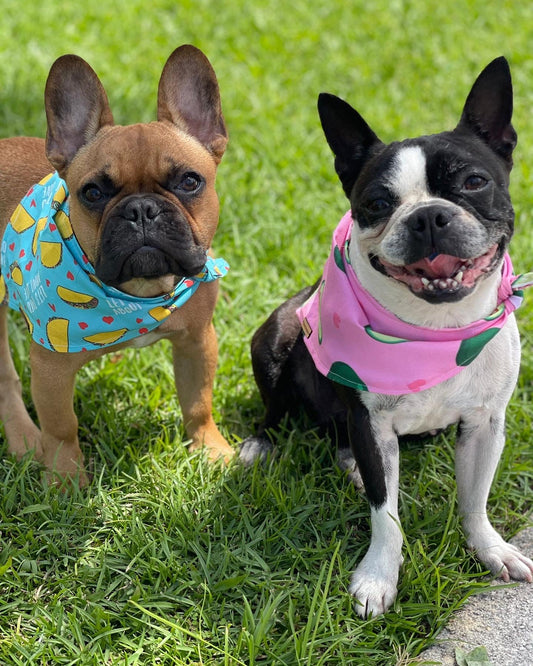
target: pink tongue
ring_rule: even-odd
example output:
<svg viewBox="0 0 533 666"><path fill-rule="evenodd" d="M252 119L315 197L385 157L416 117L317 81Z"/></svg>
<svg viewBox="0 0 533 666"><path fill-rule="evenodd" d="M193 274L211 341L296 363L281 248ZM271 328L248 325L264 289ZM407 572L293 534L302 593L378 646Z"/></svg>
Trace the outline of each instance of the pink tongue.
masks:
<svg viewBox="0 0 533 666"><path fill-rule="evenodd" d="M452 277L456 272L461 260L457 257L443 254L439 254L432 260L425 258L412 264L405 266L405 269L410 272L422 272L427 278L445 278Z"/></svg>

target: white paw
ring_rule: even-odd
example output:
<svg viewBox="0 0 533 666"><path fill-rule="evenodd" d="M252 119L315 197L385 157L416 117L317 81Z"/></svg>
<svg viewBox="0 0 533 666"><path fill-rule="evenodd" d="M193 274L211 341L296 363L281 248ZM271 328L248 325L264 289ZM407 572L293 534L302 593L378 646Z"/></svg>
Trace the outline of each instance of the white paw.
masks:
<svg viewBox="0 0 533 666"><path fill-rule="evenodd" d="M485 516L477 519L473 516L467 516L464 520L464 525L467 536L467 542L469 547L474 550L479 560L495 575L508 582L512 579L519 581L533 582L533 563L529 558L522 554L518 548L504 540L488 521Z"/></svg>
<svg viewBox="0 0 533 666"><path fill-rule="evenodd" d="M349 589L350 594L355 597L355 607L358 614L365 619L371 616L375 617L384 613L391 607L396 597L399 566L388 566L380 567L369 563L366 556L353 573Z"/></svg>
<svg viewBox="0 0 533 666"><path fill-rule="evenodd" d="M244 440L241 445L239 455L240 461L246 466L250 466L254 464L255 460L259 460L261 462L265 462L267 459L269 454L273 452L273 447L269 439L261 436L255 437L251 436Z"/></svg>
<svg viewBox="0 0 533 666"><path fill-rule="evenodd" d="M511 580L533 582L533 563L529 558L524 555L513 545L502 540L491 546L480 548L474 548L478 557L487 567L491 572L501 578L506 582Z"/></svg>

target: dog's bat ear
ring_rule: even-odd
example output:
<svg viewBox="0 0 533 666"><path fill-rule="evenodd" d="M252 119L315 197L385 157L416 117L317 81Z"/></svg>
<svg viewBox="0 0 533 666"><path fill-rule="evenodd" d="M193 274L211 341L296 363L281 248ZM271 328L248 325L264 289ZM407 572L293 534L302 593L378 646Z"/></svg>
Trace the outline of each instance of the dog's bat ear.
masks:
<svg viewBox="0 0 533 666"><path fill-rule="evenodd" d="M47 119L46 154L48 159L61 176L80 148L91 140L102 126L114 124L106 93L95 72L82 58L70 54L59 57L52 65L45 87L45 107Z"/></svg>
<svg viewBox="0 0 533 666"><path fill-rule="evenodd" d="M375 148L383 146L380 140L359 113L343 100L329 93L320 93L318 100L318 110L321 122L327 141L335 156L335 168L347 197L349 198L354 184L363 166Z"/></svg>
<svg viewBox="0 0 533 666"><path fill-rule="evenodd" d="M215 73L207 57L198 49L191 45L182 45L171 54L164 66L159 84L158 99L158 120L170 122L194 137L210 151L218 163L222 157L228 140L228 136L222 112L218 83Z"/></svg>
<svg viewBox="0 0 533 666"><path fill-rule="evenodd" d="M492 61L480 74L474 84L467 98L457 130L467 129L473 132L489 145L491 149L512 165L512 154L517 142L517 135L511 123L513 108L513 94L511 74L507 60L502 56Z"/></svg>

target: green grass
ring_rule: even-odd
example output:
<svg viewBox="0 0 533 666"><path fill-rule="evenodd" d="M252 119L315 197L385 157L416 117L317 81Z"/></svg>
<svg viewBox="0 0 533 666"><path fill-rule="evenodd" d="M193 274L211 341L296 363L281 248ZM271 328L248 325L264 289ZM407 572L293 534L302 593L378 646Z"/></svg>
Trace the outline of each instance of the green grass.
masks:
<svg viewBox="0 0 533 666"><path fill-rule="evenodd" d="M94 478L90 488L65 494L42 483L40 468L30 460L17 463L2 454L0 465L0 664L188 664L227 666L244 664L384 666L407 662L427 646L452 613L484 585L481 566L467 553L455 510L452 432L423 444L409 443L402 452L401 514L406 543L397 604L384 618L362 621L355 614L347 588L350 574L369 544L368 506L335 467L332 450L304 421L288 424L279 439L278 455L266 468L210 467L200 455L187 455L174 393L169 348L164 344L140 352L129 351L102 359L80 372L76 400L85 455ZM533 130L531 125L533 6L529 3L386 1L317 2L172 0L65 3L44 0L31 12L16 3L0 0L0 133L45 135L42 93L49 64L64 52L75 52L90 61L106 87L118 123L153 119L158 75L167 56L178 44L192 42L204 50L217 70L231 141L218 175L222 212L215 248L232 266L223 282L216 317L221 353L215 391L216 418L225 434L237 445L259 419L263 410L252 378L248 349L252 333L271 310L292 292L314 280L328 251L332 229L347 207L318 123L315 98L325 89L351 101L384 141L454 127L473 79L491 59L504 53L510 60L515 84L515 125L519 134L512 185L518 225L512 251L517 271L531 270L533 240L530 222ZM532 500L532 358L533 303L530 295L518 314L524 347L521 379L508 413L508 441L489 500L494 524L509 538L523 525ZM13 349L29 403L28 344L19 321L13 320Z"/></svg>

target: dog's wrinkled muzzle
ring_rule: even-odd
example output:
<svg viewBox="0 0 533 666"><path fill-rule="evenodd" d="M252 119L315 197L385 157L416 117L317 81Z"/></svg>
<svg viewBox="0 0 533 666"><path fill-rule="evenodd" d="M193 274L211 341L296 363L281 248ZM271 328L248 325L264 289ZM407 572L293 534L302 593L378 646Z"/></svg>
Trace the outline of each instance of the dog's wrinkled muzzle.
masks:
<svg viewBox="0 0 533 666"><path fill-rule="evenodd" d="M182 277L189 277L199 273L205 263L206 249L195 241L191 228L183 214L160 195L133 195L121 201L109 214L101 238L101 249L95 264L96 275L106 284L117 285L136 278L152 279L171 274Z"/></svg>

